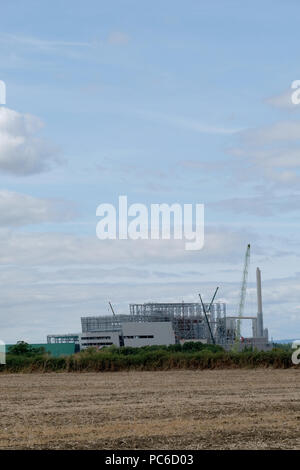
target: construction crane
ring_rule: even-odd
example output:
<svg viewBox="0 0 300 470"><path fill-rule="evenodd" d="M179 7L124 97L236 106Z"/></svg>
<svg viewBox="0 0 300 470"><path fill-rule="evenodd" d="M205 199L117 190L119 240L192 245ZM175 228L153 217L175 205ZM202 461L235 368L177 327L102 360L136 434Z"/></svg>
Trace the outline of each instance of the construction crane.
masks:
<svg viewBox="0 0 300 470"><path fill-rule="evenodd" d="M201 303L203 312L205 316L206 322L210 333L211 339L213 344L216 344L215 341L209 322L207 314L210 313L211 308L217 293L219 287L217 287L210 303L208 310L206 311L205 305L204 304L200 293L199 292L199 296Z"/></svg>
<svg viewBox="0 0 300 470"><path fill-rule="evenodd" d="M123 347L124 345L124 337L122 331L122 329L119 336L120 344L120 346ZM116 315L112 305L110 301L108 302L114 318L116 319L116 317ZM118 320L116 320L117 322L117 323L113 324L114 325L118 324L118 323Z"/></svg>
<svg viewBox="0 0 300 470"><path fill-rule="evenodd" d="M238 309L238 315L236 331L236 335L234 347L235 350L238 350L241 337L241 320L243 316L244 312L244 308L246 295L247 284L249 264L250 260L250 244L248 244L247 247L245 255L244 263L244 267L241 288L240 297Z"/></svg>
<svg viewBox="0 0 300 470"><path fill-rule="evenodd" d="M114 317L115 317L115 313L111 303L109 300L108 304L109 302L109 305Z"/></svg>

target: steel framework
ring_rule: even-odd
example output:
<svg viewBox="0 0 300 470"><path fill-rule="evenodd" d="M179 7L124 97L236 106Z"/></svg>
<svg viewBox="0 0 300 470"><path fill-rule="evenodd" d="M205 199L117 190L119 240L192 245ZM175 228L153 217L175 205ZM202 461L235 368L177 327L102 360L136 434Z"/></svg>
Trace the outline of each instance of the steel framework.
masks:
<svg viewBox="0 0 300 470"><path fill-rule="evenodd" d="M130 315L117 315L90 317L82 317L81 320L83 333L90 331L120 331L122 322L152 322L171 321L175 334L176 342L183 340L204 340L211 344L211 332L217 344L226 344L226 307L225 303L213 303L207 315L207 322L203 306L199 303L156 303L130 304ZM211 304L203 304L207 312Z"/></svg>

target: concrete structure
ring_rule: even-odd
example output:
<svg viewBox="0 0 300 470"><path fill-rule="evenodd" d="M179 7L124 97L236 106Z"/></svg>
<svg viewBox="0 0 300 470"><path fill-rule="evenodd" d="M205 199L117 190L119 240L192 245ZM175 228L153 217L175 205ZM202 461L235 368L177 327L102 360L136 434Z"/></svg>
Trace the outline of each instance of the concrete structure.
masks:
<svg viewBox="0 0 300 470"><path fill-rule="evenodd" d="M149 321L153 322L164 321L171 321L175 336L175 342L179 343L183 340L203 340L209 343L212 342L210 330L216 343L221 344L226 344L226 304L217 302L211 305L207 304L203 305L206 312L206 317L202 306L200 302L196 303L182 303L158 303L130 304L130 313L133 319L137 321Z"/></svg>
<svg viewBox="0 0 300 470"><path fill-rule="evenodd" d="M109 346L113 345L120 346L120 337L121 331L110 331L108 330L104 332L86 332L79 335L80 350L87 349L85 348L92 347L101 348L105 346Z"/></svg>
<svg viewBox="0 0 300 470"><path fill-rule="evenodd" d="M125 323L143 323L148 322L152 324L166 322L171 322L175 337L175 342L178 343L183 339L187 340L198 339L206 340L211 343L210 329L219 344L226 344L226 328L225 324L226 314L226 305L223 303L213 303L206 319L201 303L158 303L130 304L130 315L115 315L91 317L82 317L81 320L83 333L96 331L100 332L111 331L120 331ZM204 303L204 308L208 311L209 305Z"/></svg>
<svg viewBox="0 0 300 470"><path fill-rule="evenodd" d="M138 347L148 345L166 345L175 344L175 337L171 322L127 322L122 324L122 329L124 342L124 346Z"/></svg>
<svg viewBox="0 0 300 470"><path fill-rule="evenodd" d="M268 329L263 327L263 318L262 299L261 276L261 272L258 267L256 270L257 304L257 316L242 316L241 318L237 316L231 316L226 318L226 325L227 331L231 331L232 335L232 339L227 341L226 349L230 349L235 340L235 336L236 330L235 323L239 320L252 320L252 337L245 338L241 337L241 340L239 349L241 350L247 347L251 347L255 349L262 350L268 350L272 349L272 343L269 342L268 337ZM229 340L229 333L227 336Z"/></svg>
<svg viewBox="0 0 300 470"><path fill-rule="evenodd" d="M246 348L251 348L256 349L260 351L267 351L273 348L272 344L268 342L267 338L263 337L251 337L249 338L242 338L240 350L242 350Z"/></svg>
<svg viewBox="0 0 300 470"><path fill-rule="evenodd" d="M72 343L79 344L79 333L70 333L68 334L57 334L47 335L47 343L50 344L59 344Z"/></svg>
<svg viewBox="0 0 300 470"><path fill-rule="evenodd" d="M257 337L264 337L268 338L268 331L264 330L263 323L262 299L261 286L261 272L259 268L257 267L256 273L257 287L257 309L258 307L257 314Z"/></svg>
<svg viewBox="0 0 300 470"><path fill-rule="evenodd" d="M123 322L118 329L109 330L104 328L100 331L93 331L85 332L80 335L80 349L85 349L89 347L95 347L100 348L113 345L118 346L125 346L138 347L150 345L164 345L175 344L175 337L171 322Z"/></svg>
<svg viewBox="0 0 300 470"><path fill-rule="evenodd" d="M158 342L152 338L146 338L146 336L152 336L156 330L156 325L170 324L174 333L175 343L182 344L187 341L199 341L210 344L212 343L211 330L215 343L220 345L229 351L236 342L237 328L237 321L251 320L253 333L252 338L241 338L240 350L247 346L263 350L270 349L267 330L264 331L262 336L257 333L263 322L262 307L258 316L226 316L226 305L222 303L213 303L206 319L202 305L198 303L156 303L130 304L130 315L113 315L81 318L83 333L92 333L97 332L102 334L110 332L116 332L116 339L111 338L106 340L113 344L142 346L146 344L173 344L166 337L160 336ZM258 283L258 296L261 302L261 290L260 283ZM144 332L137 333L137 324L140 328L144 328ZM204 304L205 311L209 308L209 304ZM82 340L80 346L85 347ZM102 340L98 339L99 347ZM136 338L140 335L145 338ZM145 327L147 322L150 327ZM124 324L126 330L124 334Z"/></svg>

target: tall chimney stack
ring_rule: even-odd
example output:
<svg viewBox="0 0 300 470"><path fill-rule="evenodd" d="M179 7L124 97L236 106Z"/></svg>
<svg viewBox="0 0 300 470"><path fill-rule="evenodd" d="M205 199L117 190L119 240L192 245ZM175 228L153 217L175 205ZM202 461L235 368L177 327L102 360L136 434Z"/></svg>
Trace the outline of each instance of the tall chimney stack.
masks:
<svg viewBox="0 0 300 470"><path fill-rule="evenodd" d="M256 273L257 293L257 304L258 308L257 315L257 335L258 337L262 337L264 336L263 323L262 300L261 285L261 272L259 268L257 266Z"/></svg>

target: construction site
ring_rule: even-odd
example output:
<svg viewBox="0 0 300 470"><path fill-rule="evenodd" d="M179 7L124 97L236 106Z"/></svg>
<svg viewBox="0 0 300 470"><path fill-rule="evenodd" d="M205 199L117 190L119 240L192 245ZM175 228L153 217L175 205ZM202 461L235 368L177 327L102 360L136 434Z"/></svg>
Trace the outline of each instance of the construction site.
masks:
<svg viewBox="0 0 300 470"><path fill-rule="evenodd" d="M246 250L238 308L236 315L226 315L226 303L215 301L219 287L216 288L210 303L204 303L199 293L199 302L191 303L180 302L176 303L157 303L151 302L140 304L129 304L129 314L116 314L110 301L109 304L112 314L103 316L86 316L81 318L82 332L77 334L47 335L47 343L63 343L74 342L78 344L81 350L90 347L100 348L113 345L118 347L127 346L137 347L148 345L158 345L181 344L188 341L198 341L203 343L220 345L226 350L241 350L247 347L259 350L267 350L272 348L268 338L268 330L264 327L262 301L261 272L259 268L256 269L257 315L253 316L244 315L245 302L250 255L250 243ZM241 334L241 324L242 320L250 320L252 324L252 336L244 338Z"/></svg>

